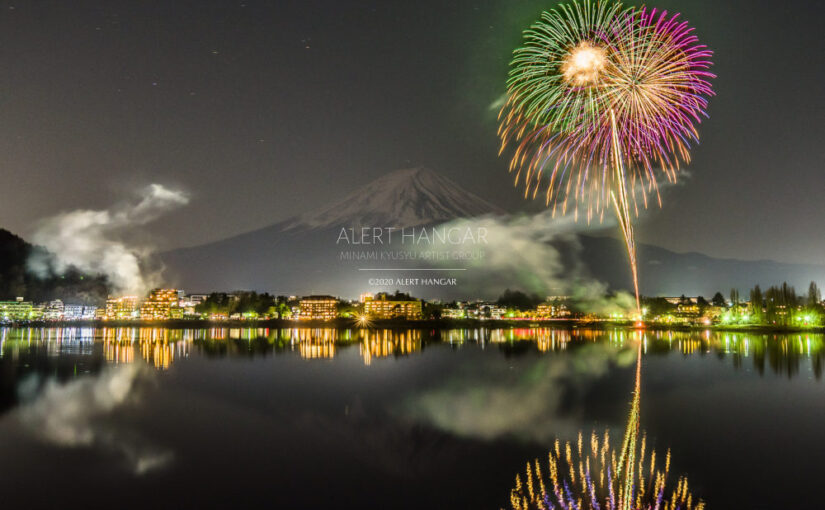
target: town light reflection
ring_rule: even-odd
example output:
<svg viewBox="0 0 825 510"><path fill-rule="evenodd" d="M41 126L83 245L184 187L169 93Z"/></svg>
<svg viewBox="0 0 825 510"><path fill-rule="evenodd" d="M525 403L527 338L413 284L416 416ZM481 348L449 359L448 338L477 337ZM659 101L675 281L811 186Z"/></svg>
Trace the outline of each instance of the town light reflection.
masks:
<svg viewBox="0 0 825 510"><path fill-rule="evenodd" d="M366 366L382 359L414 355L430 344L442 344L454 349L472 347L518 355L533 351L542 354L552 354L594 343L606 343L619 349L633 346L634 331L622 328L606 329L508 328L504 329L478 328L440 330L418 329L328 328L233 328L222 327L192 329L114 327L110 328L0 328L0 361L16 363L22 358L75 357L79 360L92 360L99 356L108 364L129 364L140 360L160 370L168 369L194 352L211 357L242 356L246 357L295 354L306 360L327 360L352 352L356 352ZM825 370L825 334L797 333L793 334L678 330L646 330L642 347L645 356L677 352L685 356L712 356L731 360L735 368L750 366L759 374L771 372L793 378L809 363L814 376L819 380Z"/></svg>

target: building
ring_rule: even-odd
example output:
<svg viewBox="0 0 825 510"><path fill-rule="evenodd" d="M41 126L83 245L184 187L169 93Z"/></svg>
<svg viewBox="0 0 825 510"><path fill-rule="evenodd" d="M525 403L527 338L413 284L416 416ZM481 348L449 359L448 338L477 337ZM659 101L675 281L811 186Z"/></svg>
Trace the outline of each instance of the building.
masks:
<svg viewBox="0 0 825 510"><path fill-rule="evenodd" d="M92 306L87 306L75 304L65 304L63 310L63 320L71 321L80 320L93 320L97 318L99 308Z"/></svg>
<svg viewBox="0 0 825 510"><path fill-rule="evenodd" d="M183 315L183 309L179 307L180 299L180 291L176 289L154 289L140 307L140 316L141 320L161 320L180 319Z"/></svg>
<svg viewBox="0 0 825 510"><path fill-rule="evenodd" d="M699 317L701 312L698 304L691 302L685 302L677 304L676 312L676 316L687 319L695 319Z"/></svg>
<svg viewBox="0 0 825 510"><path fill-rule="evenodd" d="M38 321L43 320L44 312L46 305L42 303L37 304L32 304L31 311L29 315L29 320Z"/></svg>
<svg viewBox="0 0 825 510"><path fill-rule="evenodd" d="M181 307L188 306L196 306L203 303L210 297L206 294L191 294L193 295L184 296L181 300Z"/></svg>
<svg viewBox="0 0 825 510"><path fill-rule="evenodd" d="M299 303L298 318L302 320L331 320L337 318L337 306L338 302L335 297L324 295L316 295L302 298Z"/></svg>
<svg viewBox="0 0 825 510"><path fill-rule="evenodd" d="M102 317L106 320L122 320L135 319L139 318L139 313L138 300L137 296L129 296L113 297L111 296L107 299L105 311Z"/></svg>
<svg viewBox="0 0 825 510"><path fill-rule="evenodd" d="M0 301L0 320L7 321L19 321L34 320L33 303L25 301L23 297L18 297L13 301Z"/></svg>
<svg viewBox="0 0 825 510"><path fill-rule="evenodd" d="M683 296L679 297L663 297L662 299L666 300L669 303L673 305L686 304L698 304L698 297L686 297Z"/></svg>
<svg viewBox="0 0 825 510"><path fill-rule="evenodd" d="M443 308L441 311L441 317L447 319L462 319L466 317L465 310L460 308Z"/></svg>
<svg viewBox="0 0 825 510"><path fill-rule="evenodd" d="M60 299L49 302L44 308L43 313L43 319L50 321L58 321L64 319L64 303Z"/></svg>
<svg viewBox="0 0 825 510"><path fill-rule="evenodd" d="M484 311L485 317L495 320L499 320L506 315L506 308L494 304L484 305Z"/></svg>
<svg viewBox="0 0 825 510"><path fill-rule="evenodd" d="M381 294L377 297L364 301L364 313L371 319L384 319L403 318L409 320L417 320L422 318L422 305L421 301L415 300L389 300L386 295Z"/></svg>
<svg viewBox="0 0 825 510"><path fill-rule="evenodd" d="M559 301L555 301L553 302L538 304L536 311L536 316L543 319L568 317L571 315L570 311L565 304Z"/></svg>
<svg viewBox="0 0 825 510"><path fill-rule="evenodd" d="M179 301L179 305L182 310L184 316L188 316L192 317L201 315L196 312L197 306L203 303L208 299L208 295L204 294L193 294L191 295L185 296Z"/></svg>

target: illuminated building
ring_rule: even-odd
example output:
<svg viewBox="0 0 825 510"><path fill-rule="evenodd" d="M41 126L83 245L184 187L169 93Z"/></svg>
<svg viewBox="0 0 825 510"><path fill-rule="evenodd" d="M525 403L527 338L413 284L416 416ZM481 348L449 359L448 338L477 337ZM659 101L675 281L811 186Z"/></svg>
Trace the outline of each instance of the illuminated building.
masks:
<svg viewBox="0 0 825 510"><path fill-rule="evenodd" d="M557 302L553 302L549 303L544 303L537 305L536 314L538 318L557 318L568 317L571 315L569 310L563 303Z"/></svg>
<svg viewBox="0 0 825 510"><path fill-rule="evenodd" d="M698 304L698 297L663 297L664 300L673 305L686 304Z"/></svg>
<svg viewBox="0 0 825 510"><path fill-rule="evenodd" d="M441 311L441 317L448 319L460 319L465 318L465 310L458 308L443 308Z"/></svg>
<svg viewBox="0 0 825 510"><path fill-rule="evenodd" d="M376 298L368 299L364 302L364 313L371 319L383 319L404 318L410 320L422 319L422 308L421 301L415 300L389 300L386 295L382 294Z"/></svg>
<svg viewBox="0 0 825 510"><path fill-rule="evenodd" d="M204 302L208 299L208 295L204 294L192 294L194 295L185 296L179 300L179 304L185 316L197 316L201 315L196 312L196 307Z"/></svg>
<svg viewBox="0 0 825 510"><path fill-rule="evenodd" d="M95 318L96 307L87 307L83 305L68 304L64 304L63 311L63 320L89 320Z"/></svg>
<svg viewBox="0 0 825 510"><path fill-rule="evenodd" d="M140 318L143 320L165 320L182 318L183 310L179 307L180 297L178 289L156 289L150 293L149 297L144 302L140 308Z"/></svg>
<svg viewBox="0 0 825 510"><path fill-rule="evenodd" d="M30 315L30 320L42 320L44 312L45 305L41 303L39 304L33 304Z"/></svg>
<svg viewBox="0 0 825 510"><path fill-rule="evenodd" d="M137 296L124 296L120 297L110 297L107 299L104 317L105 320L119 320L134 319L138 318L138 300Z"/></svg>
<svg viewBox="0 0 825 510"><path fill-rule="evenodd" d="M24 297L17 297L15 301L0 301L0 320L9 321L18 321L33 320L35 316L32 302L24 301Z"/></svg>
<svg viewBox="0 0 825 510"><path fill-rule="evenodd" d="M49 302L44 308L43 313L43 318L46 320L60 320L64 318L64 304L60 299Z"/></svg>
<svg viewBox="0 0 825 510"><path fill-rule="evenodd" d="M700 308L698 304L692 303L681 303L677 305L676 315L683 318L688 319L695 318L699 317L700 313Z"/></svg>
<svg viewBox="0 0 825 510"><path fill-rule="evenodd" d="M468 315L478 319L489 319L500 320L506 313L506 309L494 303L489 303L479 302L474 304L472 308L468 310Z"/></svg>
<svg viewBox="0 0 825 510"><path fill-rule="evenodd" d="M308 296L301 299L299 307L299 319L304 320L331 320L337 318L337 299L331 296L320 295Z"/></svg>

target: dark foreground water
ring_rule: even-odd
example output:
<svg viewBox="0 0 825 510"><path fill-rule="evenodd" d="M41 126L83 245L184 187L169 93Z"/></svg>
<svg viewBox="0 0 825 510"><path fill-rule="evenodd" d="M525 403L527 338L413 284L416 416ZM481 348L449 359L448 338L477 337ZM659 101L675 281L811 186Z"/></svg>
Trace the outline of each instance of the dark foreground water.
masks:
<svg viewBox="0 0 825 510"><path fill-rule="evenodd" d="M406 331L219 329L176 330L128 329L0 329L0 491L3 508L506 508L514 478L529 459L542 458L553 441L609 428L615 438L621 434L633 382L634 347L640 337L644 343L641 412L643 429L659 451L672 450L672 474L688 474L694 492L712 509L825 507L821 489L825 475L825 382L821 378L825 353L822 335L769 336L717 333L572 331L541 329Z"/></svg>

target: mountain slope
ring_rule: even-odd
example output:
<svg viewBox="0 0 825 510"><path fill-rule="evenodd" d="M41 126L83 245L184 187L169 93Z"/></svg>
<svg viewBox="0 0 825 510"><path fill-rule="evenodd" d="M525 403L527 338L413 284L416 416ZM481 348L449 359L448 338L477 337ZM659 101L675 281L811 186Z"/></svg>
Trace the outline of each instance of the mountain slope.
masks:
<svg viewBox="0 0 825 510"><path fill-rule="evenodd" d="M359 274L357 265L337 257L343 248L336 242L341 228L384 227L407 228L441 224L453 219L504 214L500 208L465 190L451 180L425 168L414 168L394 171L350 193L325 208L298 216L255 231L201 246L170 251L160 256L169 281L186 288L201 291L213 289L247 289L266 290L290 294L318 292L357 295L365 290L364 273Z"/></svg>
<svg viewBox="0 0 825 510"><path fill-rule="evenodd" d="M366 291L396 290L369 286L370 277L452 276L460 280L456 287L405 289L419 296L449 298L494 297L508 287L540 292L539 287L527 288L539 280L536 269L552 268L553 280L581 282L590 278L606 283L611 289L630 290L630 276L622 243L616 239L583 235L574 240L554 240L559 260L556 268L555 253L542 254L506 236L506 231L490 232L505 239L487 247L486 270L432 273L420 270L434 267L420 261L398 260L374 260L356 261L343 258L346 251L396 250L397 246L362 246L342 245L337 241L342 228L379 227L407 228L438 225L460 218L482 218L472 224L485 225L485 219L504 214L499 208L464 190L456 183L425 169L415 168L393 172L350 193L327 207L258 230L206 245L172 251L161 255L168 282L192 291L251 289L287 294L328 293L352 297ZM726 293L733 286L745 292L756 283L765 286L786 281L802 289L812 280L825 281L825 266L784 264L770 261L745 261L714 258L694 253L676 253L656 246L640 244L638 250L641 291L648 295L711 295L718 290ZM500 228L516 223L490 221ZM375 268L388 268L395 271L368 272ZM417 272L398 272L399 268L413 268ZM525 255L534 260L532 266L527 265ZM458 262L445 267L467 267Z"/></svg>
<svg viewBox="0 0 825 510"><path fill-rule="evenodd" d="M425 168L419 167L394 171L358 189L320 211L305 214L287 222L284 229L309 228L380 226L408 227L445 222L458 218L469 218L491 213L502 214L502 210L490 203L468 192L451 180Z"/></svg>

